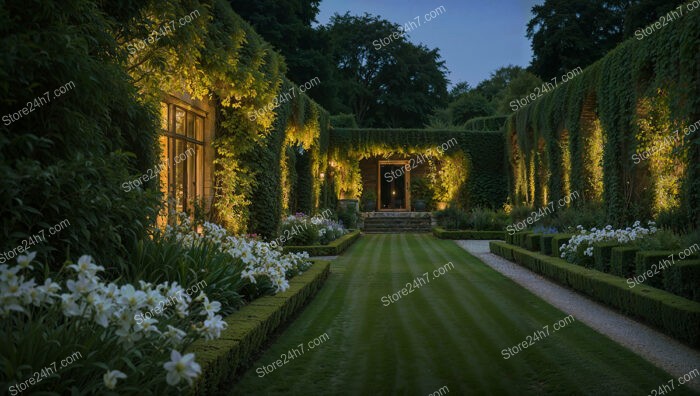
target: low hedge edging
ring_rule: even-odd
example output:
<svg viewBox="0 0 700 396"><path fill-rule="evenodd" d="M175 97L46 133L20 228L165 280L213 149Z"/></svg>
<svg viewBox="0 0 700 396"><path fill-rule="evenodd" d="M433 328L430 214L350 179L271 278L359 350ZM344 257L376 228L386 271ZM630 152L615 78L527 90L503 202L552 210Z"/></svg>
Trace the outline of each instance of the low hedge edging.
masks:
<svg viewBox="0 0 700 396"><path fill-rule="evenodd" d="M277 328L297 312L323 285L330 273L330 263L326 261L316 261L306 272L291 279L289 289L285 292L259 298L224 319L228 325L219 339L208 341L198 340L186 351L195 353L197 362L202 366L202 373L191 389L190 395L206 395L219 394L238 371L249 366L254 355Z"/></svg>
<svg viewBox="0 0 700 396"><path fill-rule="evenodd" d="M296 246L283 246L283 253L298 253L306 251L311 256L333 256L338 255L344 251L361 236L360 230L354 230L331 242L327 245Z"/></svg>
<svg viewBox="0 0 700 396"><path fill-rule="evenodd" d="M500 240L504 240L506 235L505 231L482 231L462 230L450 231L440 227L433 227L433 235L439 239L462 240L491 240L495 239Z"/></svg>
<svg viewBox="0 0 700 396"><path fill-rule="evenodd" d="M619 310L623 313L640 319L669 335L696 348L700 347L700 303L692 301L646 285L640 285L630 288L626 280L612 275L568 263L561 259L547 256L501 242L493 241L489 244L491 252L517 263L564 285L591 297L595 300Z"/></svg>

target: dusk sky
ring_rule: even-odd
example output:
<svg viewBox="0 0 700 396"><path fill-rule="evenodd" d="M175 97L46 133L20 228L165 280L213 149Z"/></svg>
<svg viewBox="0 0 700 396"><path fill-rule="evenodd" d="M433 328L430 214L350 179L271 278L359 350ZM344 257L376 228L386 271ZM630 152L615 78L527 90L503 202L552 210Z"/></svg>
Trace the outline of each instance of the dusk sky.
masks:
<svg viewBox="0 0 700 396"><path fill-rule="evenodd" d="M447 0L438 2L394 0L322 0L319 14L317 18L320 24L327 24L334 13L343 14L348 11L353 15L360 15L366 12L402 25L419 16L422 21L421 26L408 33L408 39L415 44L421 43L430 48L438 48L449 72L448 77L451 86L460 81L466 81L473 87L486 78L497 68L511 64L528 67L532 54L529 41L525 36L527 23L531 18L531 9L533 5L543 3L543 0L460 0ZM425 22L424 15L440 7L444 6L444 12L429 22Z"/></svg>

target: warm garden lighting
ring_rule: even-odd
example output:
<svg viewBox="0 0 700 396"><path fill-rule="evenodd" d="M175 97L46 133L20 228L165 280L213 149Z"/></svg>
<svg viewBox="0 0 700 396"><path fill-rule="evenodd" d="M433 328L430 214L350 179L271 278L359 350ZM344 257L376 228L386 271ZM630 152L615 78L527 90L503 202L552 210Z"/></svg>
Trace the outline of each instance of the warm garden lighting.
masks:
<svg viewBox="0 0 700 396"><path fill-rule="evenodd" d="M322 0L24 1L0 1L0 174L0 393L13 395L380 395L522 395L692 393L699 391L700 293L700 0L577 1L539 0L503 0L503 6L458 2L422 9L389 1L376 16L365 3Z"/></svg>

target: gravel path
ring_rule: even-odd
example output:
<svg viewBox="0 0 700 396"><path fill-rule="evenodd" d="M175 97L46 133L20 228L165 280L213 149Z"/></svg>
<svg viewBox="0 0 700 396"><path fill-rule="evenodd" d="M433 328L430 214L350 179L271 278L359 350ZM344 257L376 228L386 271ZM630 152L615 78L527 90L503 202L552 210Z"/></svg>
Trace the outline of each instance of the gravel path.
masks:
<svg viewBox="0 0 700 396"><path fill-rule="evenodd" d="M573 316L590 327L636 353L653 364L678 378L696 369L700 369L700 353L661 333L597 303L573 291L558 285L520 266L491 253L489 249L489 241L462 240L455 243L491 267L564 312ZM696 377L688 385L696 390L700 390L700 377Z"/></svg>

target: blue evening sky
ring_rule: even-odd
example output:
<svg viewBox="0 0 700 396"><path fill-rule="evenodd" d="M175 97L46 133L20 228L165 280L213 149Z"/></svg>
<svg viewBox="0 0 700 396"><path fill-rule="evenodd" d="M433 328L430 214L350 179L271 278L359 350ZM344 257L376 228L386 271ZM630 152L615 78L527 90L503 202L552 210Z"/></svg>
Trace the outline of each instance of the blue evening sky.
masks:
<svg viewBox="0 0 700 396"><path fill-rule="evenodd" d="M452 85L461 81L466 81L473 87L483 80L489 78L490 73L502 66L512 65L528 66L532 56L529 40L525 36L527 23L531 18L531 7L536 4L542 4L544 0L452 0L436 1L378 0L322 0L317 20L321 24L327 24L334 13L343 14L348 11L353 15L361 15L366 12L402 25L420 15L421 25L407 34L408 39L416 44L421 43L430 48L438 48L449 72L448 77ZM425 22L424 15L444 5L445 12L429 22Z"/></svg>

